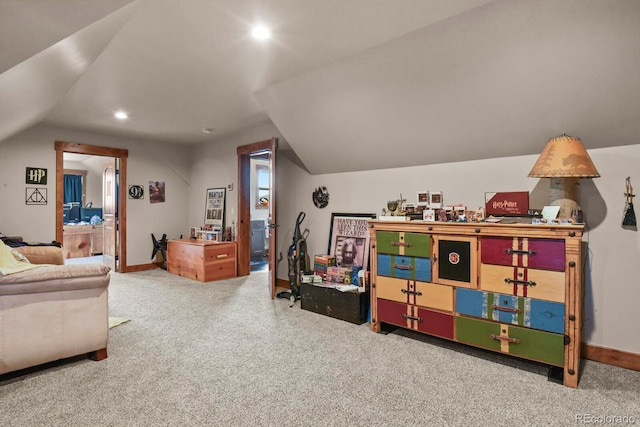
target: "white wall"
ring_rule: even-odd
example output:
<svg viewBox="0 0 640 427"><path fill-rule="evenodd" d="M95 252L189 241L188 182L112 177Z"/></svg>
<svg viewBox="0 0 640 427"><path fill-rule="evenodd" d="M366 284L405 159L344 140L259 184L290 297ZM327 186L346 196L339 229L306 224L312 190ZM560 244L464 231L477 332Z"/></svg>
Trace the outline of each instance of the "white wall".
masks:
<svg viewBox="0 0 640 427"><path fill-rule="evenodd" d="M277 168L278 180L287 189L278 193L279 250L286 257L287 248L291 243L296 217L301 210L307 213L302 228L310 230L307 240L310 255L327 253L331 212L380 214L387 200L399 198L401 193L411 201L419 190L443 190L445 203L463 203L474 209L484 204L484 193L496 191L531 191L531 207L542 207L548 199L548 179L527 178L527 174L537 159L536 155L426 166L312 176L298 166L295 161L280 156ZM584 240L589 242L588 258L586 263L585 326L585 341L590 344L640 354L640 342L636 328L640 321L640 311L636 308L640 297L640 235L635 231L622 229L621 225L624 202L624 182L628 175L640 189L640 145L592 150L589 152L602 177L581 182L581 201L588 227ZM311 193L319 186L327 186L330 196L329 205L323 209L316 208L312 201ZM287 265L281 262L277 277L285 279L287 275Z"/></svg>
<svg viewBox="0 0 640 427"><path fill-rule="evenodd" d="M225 187L229 184L233 184L233 191L227 191L226 198L225 226L231 226L237 219L237 202L238 168L237 147L267 140L275 137L283 142L283 137L271 122L220 140L200 144L194 147L191 157L191 184L189 196L189 222L191 226L201 226L204 221L205 197L206 189L214 187Z"/></svg>
<svg viewBox="0 0 640 427"><path fill-rule="evenodd" d="M151 233L160 238L164 232L170 238L177 238L188 233L187 211L189 190L189 146L175 145L66 130L42 126L36 126L0 142L0 228L0 232L10 235L21 235L28 241L51 241L55 239L55 155L54 142L58 140L100 146L129 149L129 155L127 164L128 184L139 184L145 186L145 198L141 200L127 199L127 266L150 263L153 249ZM48 184L42 187L47 189L48 204L39 206L25 205L25 167L38 167L48 169ZM166 182L166 203L149 204L148 182L153 180Z"/></svg>

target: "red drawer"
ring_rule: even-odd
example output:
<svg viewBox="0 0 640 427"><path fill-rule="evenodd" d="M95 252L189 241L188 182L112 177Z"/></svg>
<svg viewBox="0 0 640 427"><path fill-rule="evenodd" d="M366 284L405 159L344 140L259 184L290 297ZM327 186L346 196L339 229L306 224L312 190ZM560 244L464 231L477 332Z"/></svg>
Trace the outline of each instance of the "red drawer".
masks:
<svg viewBox="0 0 640 427"><path fill-rule="evenodd" d="M485 264L489 264L532 268L559 271L565 271L565 251L564 240L558 239L520 238L500 237L483 237L481 240L481 262Z"/></svg>
<svg viewBox="0 0 640 427"><path fill-rule="evenodd" d="M452 315L422 308L417 306L390 301L382 299L377 299L377 305L378 321L446 338L453 339L454 323L454 319Z"/></svg>

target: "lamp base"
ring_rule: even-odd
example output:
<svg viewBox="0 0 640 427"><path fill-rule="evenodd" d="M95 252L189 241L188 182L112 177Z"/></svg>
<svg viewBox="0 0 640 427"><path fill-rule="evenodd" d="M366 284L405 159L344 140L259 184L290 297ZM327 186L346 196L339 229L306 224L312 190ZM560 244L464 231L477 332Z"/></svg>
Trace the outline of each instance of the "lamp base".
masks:
<svg viewBox="0 0 640 427"><path fill-rule="evenodd" d="M551 178L550 189L551 187L550 206L560 206L560 209L557 218L564 219L572 218L572 210L580 210L580 207L578 203L578 192L579 178L575 177L558 177L556 178Z"/></svg>

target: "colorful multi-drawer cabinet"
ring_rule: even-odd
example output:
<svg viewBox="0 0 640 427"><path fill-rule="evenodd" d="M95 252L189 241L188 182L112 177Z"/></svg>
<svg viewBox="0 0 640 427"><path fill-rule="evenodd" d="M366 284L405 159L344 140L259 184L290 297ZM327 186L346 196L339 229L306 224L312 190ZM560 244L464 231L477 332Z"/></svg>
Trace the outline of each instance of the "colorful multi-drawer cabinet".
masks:
<svg viewBox="0 0 640 427"><path fill-rule="evenodd" d="M404 222L370 221L371 259L371 328L378 333L384 323L417 331L462 343L562 368L564 385L577 388L580 354L582 299L581 252L583 227L579 225L486 224L427 222L420 221Z"/></svg>

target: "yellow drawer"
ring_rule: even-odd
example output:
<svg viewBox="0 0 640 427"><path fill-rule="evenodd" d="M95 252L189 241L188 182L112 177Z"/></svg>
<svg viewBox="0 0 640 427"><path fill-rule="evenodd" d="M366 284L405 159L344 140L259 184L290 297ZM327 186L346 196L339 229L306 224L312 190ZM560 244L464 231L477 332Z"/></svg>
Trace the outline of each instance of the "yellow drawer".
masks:
<svg viewBox="0 0 640 427"><path fill-rule="evenodd" d="M442 285L411 280L378 276L376 286L376 297L393 301L441 310L451 312L453 311L453 287L446 285Z"/></svg>
<svg viewBox="0 0 640 427"><path fill-rule="evenodd" d="M556 271L532 269L528 268L481 264L480 273L480 289L504 294L560 302L565 302L565 273Z"/></svg>

